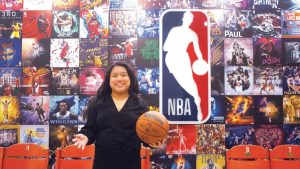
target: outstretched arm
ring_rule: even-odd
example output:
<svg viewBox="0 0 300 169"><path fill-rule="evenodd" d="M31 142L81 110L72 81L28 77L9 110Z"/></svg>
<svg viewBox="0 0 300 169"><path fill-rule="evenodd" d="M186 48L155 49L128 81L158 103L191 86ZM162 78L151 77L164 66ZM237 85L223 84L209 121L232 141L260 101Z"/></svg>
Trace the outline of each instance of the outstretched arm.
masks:
<svg viewBox="0 0 300 169"><path fill-rule="evenodd" d="M62 20L61 17L56 13L55 15L57 18L59 22L64 22L63 18Z"/></svg>
<svg viewBox="0 0 300 169"><path fill-rule="evenodd" d="M98 114L98 110L94 108L96 107L90 106L97 103L94 97L89 102L87 111L88 115L86 124L82 128L79 132L79 134L75 134L73 139L74 145L80 148L84 149L87 144L92 144L96 139L96 134L95 134L97 129L96 125Z"/></svg>
<svg viewBox="0 0 300 169"><path fill-rule="evenodd" d="M63 22L64 21L60 18L61 17L57 15L57 12L55 15L59 21L59 22Z"/></svg>
<svg viewBox="0 0 300 169"><path fill-rule="evenodd" d="M31 114L32 115L33 115L37 112L37 108L34 108L34 109Z"/></svg>

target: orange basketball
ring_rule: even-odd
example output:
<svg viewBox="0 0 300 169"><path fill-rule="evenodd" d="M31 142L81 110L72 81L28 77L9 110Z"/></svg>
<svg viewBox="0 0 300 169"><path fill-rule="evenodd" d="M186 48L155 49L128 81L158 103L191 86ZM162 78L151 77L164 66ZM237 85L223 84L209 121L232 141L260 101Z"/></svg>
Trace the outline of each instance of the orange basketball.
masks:
<svg viewBox="0 0 300 169"><path fill-rule="evenodd" d="M148 144L156 143L163 140L163 139L167 137L169 128L169 124L167 118L166 120L165 116L158 112L152 111L148 111L140 116L137 121L136 126L136 131L139 138L144 142Z"/></svg>

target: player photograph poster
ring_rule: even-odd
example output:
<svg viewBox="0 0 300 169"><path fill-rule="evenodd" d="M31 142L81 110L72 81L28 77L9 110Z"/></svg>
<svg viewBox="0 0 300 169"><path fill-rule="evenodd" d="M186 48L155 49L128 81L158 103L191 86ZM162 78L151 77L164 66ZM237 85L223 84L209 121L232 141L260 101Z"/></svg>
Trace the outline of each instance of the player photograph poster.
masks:
<svg viewBox="0 0 300 169"><path fill-rule="evenodd" d="M282 130L282 126L280 125L257 125L255 128L255 133L256 145L258 145L263 147L266 149L274 149L276 146L281 145L283 144L284 140L284 133Z"/></svg>
<svg viewBox="0 0 300 169"><path fill-rule="evenodd" d="M181 125L171 124L168 133L168 137L166 145L166 154L196 154L196 125L190 125L192 124L186 125Z"/></svg>
<svg viewBox="0 0 300 169"><path fill-rule="evenodd" d="M20 97L20 124L23 125L48 125L49 123L50 102L50 96L24 96Z"/></svg>
<svg viewBox="0 0 300 169"><path fill-rule="evenodd" d="M22 41L22 65L25 66L35 67L44 66L49 66L50 62L50 47L49 49L50 43L50 39L46 39L30 38L23 38Z"/></svg>
<svg viewBox="0 0 300 169"><path fill-rule="evenodd" d="M161 32L160 41L160 52L161 88L160 109L164 114L170 123L185 124L195 124L204 123L210 116L209 108L210 102L210 95L209 90L210 83L209 78L210 74L210 70L208 54L209 50L209 42L208 37L209 33L208 28L208 18L206 14L199 10L166 10L162 15L160 19Z"/></svg>
<svg viewBox="0 0 300 169"><path fill-rule="evenodd" d="M260 38L256 38L254 39L253 48L254 66L258 66L281 65L282 59L282 43L281 38L266 37L262 37Z"/></svg>
<svg viewBox="0 0 300 169"><path fill-rule="evenodd" d="M21 125L20 128L20 143L23 143L36 144L45 148L48 148L49 142L49 125Z"/></svg>
<svg viewBox="0 0 300 169"><path fill-rule="evenodd" d="M210 124L224 124L225 120L225 100L224 102L225 98L224 96L211 96L210 103L211 107L210 110L211 114L209 120L205 122L207 123Z"/></svg>
<svg viewBox="0 0 300 169"><path fill-rule="evenodd" d="M15 96L20 95L21 86L20 83L22 74L21 72L21 68L15 67L11 67L9 68L0 68L0 96Z"/></svg>
<svg viewBox="0 0 300 169"><path fill-rule="evenodd" d="M151 156L151 164L152 168L157 169L195 169L196 167L196 155L187 154L181 155L183 154L176 155L178 154L170 155L160 154L156 154Z"/></svg>
<svg viewBox="0 0 300 169"><path fill-rule="evenodd" d="M77 125L78 123L78 105L79 97L77 96L50 96L50 111L49 120L50 124L73 124Z"/></svg>
<svg viewBox="0 0 300 169"><path fill-rule="evenodd" d="M79 66L82 67L107 67L109 58L108 57L108 40L106 39L98 39L100 38L89 39L85 38L87 39L80 39L79 46Z"/></svg>
<svg viewBox="0 0 300 169"><path fill-rule="evenodd" d="M21 10L23 6L23 2L22 0L10 1L6 0L8 1L1 1L0 6L0 10Z"/></svg>
<svg viewBox="0 0 300 169"><path fill-rule="evenodd" d="M2 112L0 115L0 126L3 125L16 125L20 124L20 115L19 102L18 97L14 96L0 96L0 102L1 106L0 108L0 112Z"/></svg>
<svg viewBox="0 0 300 169"><path fill-rule="evenodd" d="M138 29L137 33L138 37L147 38L158 38L159 36L159 19L160 15L162 12L162 10L154 9L156 10L142 10L138 11L137 22L137 27L138 25L137 31Z"/></svg>
<svg viewBox="0 0 300 169"><path fill-rule="evenodd" d="M0 146L3 147L8 147L14 144L16 144L18 143L20 139L19 140L20 129L20 125L1 125L0 128Z"/></svg>
<svg viewBox="0 0 300 169"><path fill-rule="evenodd" d="M253 68L254 74L254 85L253 94L256 95L281 95L283 91L282 84L282 77L283 71L282 67L278 66L257 66Z"/></svg>
<svg viewBox="0 0 300 169"><path fill-rule="evenodd" d="M37 67L39 68L33 67L23 67L22 74L22 92L21 90L22 95L28 96L32 96L49 95L50 79L50 68L46 67Z"/></svg>
<svg viewBox="0 0 300 169"><path fill-rule="evenodd" d="M256 141L255 136L255 130L254 125L226 125L225 132L225 143L226 149L230 149L234 146L239 145L254 145Z"/></svg>
<svg viewBox="0 0 300 169"><path fill-rule="evenodd" d="M201 125L196 125L197 129L196 134L196 147L197 153L198 155L213 154L225 154L225 144L224 146L225 140L225 125L223 124L199 124Z"/></svg>
<svg viewBox="0 0 300 169"><path fill-rule="evenodd" d="M254 124L254 119L255 109L254 100L253 96L249 96L241 95L239 96L226 96L225 99L225 111L226 109L225 122L226 124L241 125L245 125Z"/></svg>
<svg viewBox="0 0 300 169"><path fill-rule="evenodd" d="M210 39L210 51L211 55L210 60L211 63L209 63L213 66L224 66L224 39L226 39L222 36L212 36L211 34ZM214 71L211 70L212 74ZM225 69L223 67L221 68Z"/></svg>
<svg viewBox="0 0 300 169"><path fill-rule="evenodd" d="M279 1L279 7L282 9L295 10L299 10L300 8L300 6L298 2L293 0L283 0Z"/></svg>
<svg viewBox="0 0 300 169"><path fill-rule="evenodd" d="M203 154L201 155L197 155L197 157L196 164L197 168L202 169L225 169L225 156L220 154Z"/></svg>
<svg viewBox="0 0 300 169"><path fill-rule="evenodd" d="M137 47L139 51L137 57L136 56L136 61L137 65L141 66L150 67L154 67L159 65L159 41L158 39L150 38L139 38L137 41L138 47Z"/></svg>
<svg viewBox="0 0 300 169"><path fill-rule="evenodd" d="M23 0L23 9L26 10L52 10L52 1L38 0Z"/></svg>
<svg viewBox="0 0 300 169"><path fill-rule="evenodd" d="M78 38L79 36L79 11L70 11L64 10L66 11L53 11L52 29L52 37L55 38Z"/></svg>
<svg viewBox="0 0 300 169"><path fill-rule="evenodd" d="M286 124L300 124L300 96L298 95L284 95L283 98L283 102L282 100L283 106L283 123Z"/></svg>
<svg viewBox="0 0 300 169"><path fill-rule="evenodd" d="M224 43L224 59L225 65L230 66L240 66L238 65L245 66L252 66L253 64L253 39L251 38L225 38Z"/></svg>
<svg viewBox="0 0 300 169"><path fill-rule="evenodd" d="M58 148L63 148L68 146L69 145L73 144L72 142L72 138L74 134L76 134L78 130L78 126L76 125L58 124L54 125L49 125L49 149L54 150Z"/></svg>
<svg viewBox="0 0 300 169"><path fill-rule="evenodd" d="M137 77L139 88L139 92L142 94L158 94L159 88L159 69L157 68L148 68L142 67L137 69Z"/></svg>
<svg viewBox="0 0 300 169"><path fill-rule="evenodd" d="M22 41L19 39L13 38L15 39L1 38L0 38L0 52L1 56L0 63L0 67L12 67L21 66L21 51ZM1 33L0 32L0 37L1 37Z"/></svg>
<svg viewBox="0 0 300 169"><path fill-rule="evenodd" d="M22 34L23 38L51 38L52 26L52 12L50 11L43 11L35 10L33 11L24 11L23 13L23 17Z"/></svg>
<svg viewBox="0 0 300 169"><path fill-rule="evenodd" d="M105 71L106 70L95 67L91 67L87 68L83 68L81 69L79 77L80 93L84 95L92 95L96 94L99 87L100 87L103 82L103 80L105 75Z"/></svg>
<svg viewBox="0 0 300 169"><path fill-rule="evenodd" d="M299 131L300 133L299 126L300 125L292 124L284 124L283 126L284 138L285 136L284 140L284 144L291 144L300 145L300 140L298 136Z"/></svg>
<svg viewBox="0 0 300 169"><path fill-rule="evenodd" d="M51 39L50 48L50 67L79 67L79 40L78 38L68 39L65 38L61 39Z"/></svg>
<svg viewBox="0 0 300 169"><path fill-rule="evenodd" d="M255 38L268 37L281 38L280 14L280 10L273 10L269 11L265 10L254 10L253 16L252 19L253 37Z"/></svg>
<svg viewBox="0 0 300 169"><path fill-rule="evenodd" d="M23 13L24 12L15 10L16 11L1 11L0 18L1 27L0 30L0 35L1 39L4 38L17 39L21 39L22 37L22 21Z"/></svg>
<svg viewBox="0 0 300 169"><path fill-rule="evenodd" d="M283 106L282 97L280 96L256 96L255 99L255 108L256 108L254 116L254 121L256 125L277 124L281 124L282 122L283 117L282 116L282 104Z"/></svg>

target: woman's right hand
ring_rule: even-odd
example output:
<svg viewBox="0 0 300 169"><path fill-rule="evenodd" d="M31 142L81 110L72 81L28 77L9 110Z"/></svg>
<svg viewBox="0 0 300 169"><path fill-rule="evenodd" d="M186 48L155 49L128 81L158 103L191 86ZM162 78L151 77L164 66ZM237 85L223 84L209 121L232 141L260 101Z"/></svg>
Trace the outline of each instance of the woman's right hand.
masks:
<svg viewBox="0 0 300 169"><path fill-rule="evenodd" d="M75 143L73 144L79 148L82 148L83 151L85 147L88 142L88 137L82 134L76 134L75 136L74 134L74 139L72 141Z"/></svg>

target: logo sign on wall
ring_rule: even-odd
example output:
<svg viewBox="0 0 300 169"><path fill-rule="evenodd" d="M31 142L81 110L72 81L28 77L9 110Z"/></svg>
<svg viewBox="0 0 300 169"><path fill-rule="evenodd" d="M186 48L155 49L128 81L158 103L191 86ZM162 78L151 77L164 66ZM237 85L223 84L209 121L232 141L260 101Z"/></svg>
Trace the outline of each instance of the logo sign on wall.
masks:
<svg viewBox="0 0 300 169"><path fill-rule="evenodd" d="M209 119L210 115L210 69L208 53L209 51L209 31L208 18L206 14L199 10L166 10L162 15L160 19L160 75L161 80L160 97L160 109L172 125L173 124L196 124L203 123Z"/></svg>

